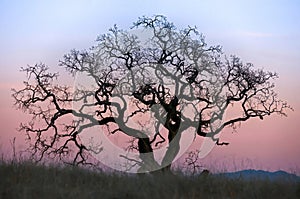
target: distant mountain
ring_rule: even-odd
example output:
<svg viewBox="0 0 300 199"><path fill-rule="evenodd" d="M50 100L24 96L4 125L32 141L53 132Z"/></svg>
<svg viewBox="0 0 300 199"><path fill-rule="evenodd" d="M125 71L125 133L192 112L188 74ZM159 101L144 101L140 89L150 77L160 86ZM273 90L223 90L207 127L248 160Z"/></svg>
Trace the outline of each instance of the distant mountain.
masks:
<svg viewBox="0 0 300 199"><path fill-rule="evenodd" d="M298 176L294 174L288 173L284 171L278 171L272 172L260 170L253 170L249 169L251 170L244 170L235 172L231 172L219 174L219 175L227 177L236 179L241 178L247 180L249 179L250 180L256 179L261 180L265 180L278 181L276 180L285 181L296 182L300 182L300 176Z"/></svg>

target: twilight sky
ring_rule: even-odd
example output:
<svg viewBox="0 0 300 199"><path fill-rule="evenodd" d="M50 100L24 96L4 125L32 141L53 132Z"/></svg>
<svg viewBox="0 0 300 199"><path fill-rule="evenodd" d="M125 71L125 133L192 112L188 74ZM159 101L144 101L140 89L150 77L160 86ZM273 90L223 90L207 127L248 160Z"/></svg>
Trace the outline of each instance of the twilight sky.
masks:
<svg viewBox="0 0 300 199"><path fill-rule="evenodd" d="M71 49L87 49L93 45L97 35L104 33L115 24L127 30L139 16L151 16L157 14L163 14L178 27L195 26L206 36L207 43L211 45L221 44L226 55L234 54L239 56L245 62L252 62L256 67L278 72L279 78L276 82L276 88L281 98L287 100L296 111L288 113L288 118L273 116L263 121L255 119L244 124L233 134L229 131L224 132L221 137L225 140L232 142L229 146L215 148L203 162L208 165L217 163L221 165L225 162L235 161L232 167L249 167L274 170L281 169L290 171L297 169L300 173L300 79L300 2L296 0L253 0L249 1L229 0L205 0L201 1L191 0L178 1L166 0L146 0L142 1L134 0L123 1L119 0L102 1L90 0L30 0L26 1L2 0L0 4L0 51L1 55L0 64L0 153L6 153L9 149L9 142L12 138L17 136L17 143L20 148L23 144L22 136L15 131L24 116L21 112L13 110L11 96L11 87L20 87L25 77L19 70L21 66L31 65L41 62L48 64L54 71L59 59ZM252 163L244 163L248 161Z"/></svg>

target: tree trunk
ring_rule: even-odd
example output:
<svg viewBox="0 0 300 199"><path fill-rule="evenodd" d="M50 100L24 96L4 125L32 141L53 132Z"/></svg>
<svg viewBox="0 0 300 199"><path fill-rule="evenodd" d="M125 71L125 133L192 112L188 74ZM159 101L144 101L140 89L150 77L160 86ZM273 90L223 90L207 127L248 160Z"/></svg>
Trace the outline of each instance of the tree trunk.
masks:
<svg viewBox="0 0 300 199"><path fill-rule="evenodd" d="M148 138L139 138L138 143L138 147L140 155L140 159L141 159L143 163L141 167L140 167L138 171L141 172L151 172L160 168L160 166L156 161L154 158L153 150L151 145L150 143L150 139Z"/></svg>
<svg viewBox="0 0 300 199"><path fill-rule="evenodd" d="M165 127L169 130L168 133L168 139L169 145L164 158L163 159L162 163L162 167L165 167L161 170L164 172L168 172L171 173L171 166L180 149L180 146L181 132L179 132L179 128L181 123L181 113L175 109L178 104L177 102L177 98L174 98L171 102L169 106L169 112L167 115L167 119L165 125Z"/></svg>

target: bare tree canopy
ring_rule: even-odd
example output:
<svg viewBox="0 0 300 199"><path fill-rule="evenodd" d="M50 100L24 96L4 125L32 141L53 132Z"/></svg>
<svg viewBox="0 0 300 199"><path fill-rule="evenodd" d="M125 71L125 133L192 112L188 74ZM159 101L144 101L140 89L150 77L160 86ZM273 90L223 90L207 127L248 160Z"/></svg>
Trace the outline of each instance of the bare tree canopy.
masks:
<svg viewBox="0 0 300 199"><path fill-rule="evenodd" d="M21 69L28 75L28 80L24 82L24 88L20 90L13 90L13 97L15 101L15 106L32 116L32 120L26 124L21 124L20 130L26 132L32 144L33 155L39 155L41 160L46 154L76 164L87 164L89 154L98 154L105 150L102 145L91 145L92 138L87 145L80 136L88 133L89 129L96 127L109 134L115 134L126 135L132 138L128 151L137 150L138 158L122 156L126 159L133 162L132 166L138 167L138 172L154 171L163 168L167 169L180 153L182 146L180 141L185 134L204 137L216 145L224 145L229 143L219 141L219 135L225 127L233 127L252 118L263 118L272 114L286 115L286 110L290 108L288 104L278 98L272 80L278 77L276 73L255 69L251 63L244 64L237 56L225 57L220 46L209 46L205 43L204 36L198 32L197 27L189 27L179 30L163 16L155 16L151 18L142 17L135 22L131 31L120 30L116 25L106 34L100 35L91 49L84 51L73 50L59 62L59 66L64 68L79 82L74 89L73 85L63 85L57 81L59 74L50 72L49 67L44 64L38 64ZM160 163L154 156L156 150L163 145L167 147ZM226 117L226 113L233 105L241 114L230 118Z"/></svg>

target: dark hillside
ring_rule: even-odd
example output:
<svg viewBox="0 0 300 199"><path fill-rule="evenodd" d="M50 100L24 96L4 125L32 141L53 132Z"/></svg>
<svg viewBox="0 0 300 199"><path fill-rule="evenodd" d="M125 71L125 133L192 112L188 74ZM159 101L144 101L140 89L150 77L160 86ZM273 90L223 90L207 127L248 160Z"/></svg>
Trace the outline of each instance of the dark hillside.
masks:
<svg viewBox="0 0 300 199"><path fill-rule="evenodd" d="M173 175L168 174L153 176L147 174L143 175L131 175L112 173L102 173L89 171L79 168L65 167L63 168L51 166L42 166L26 162L22 163L6 163L2 162L0 165L0 198L28 198L32 199L37 198L62 198L60 199L72 198L149 198L153 199L158 198L300 198L300 183L292 181L291 182L273 181L262 179L244 180L240 178L236 179L213 175L188 177L181 174Z"/></svg>

